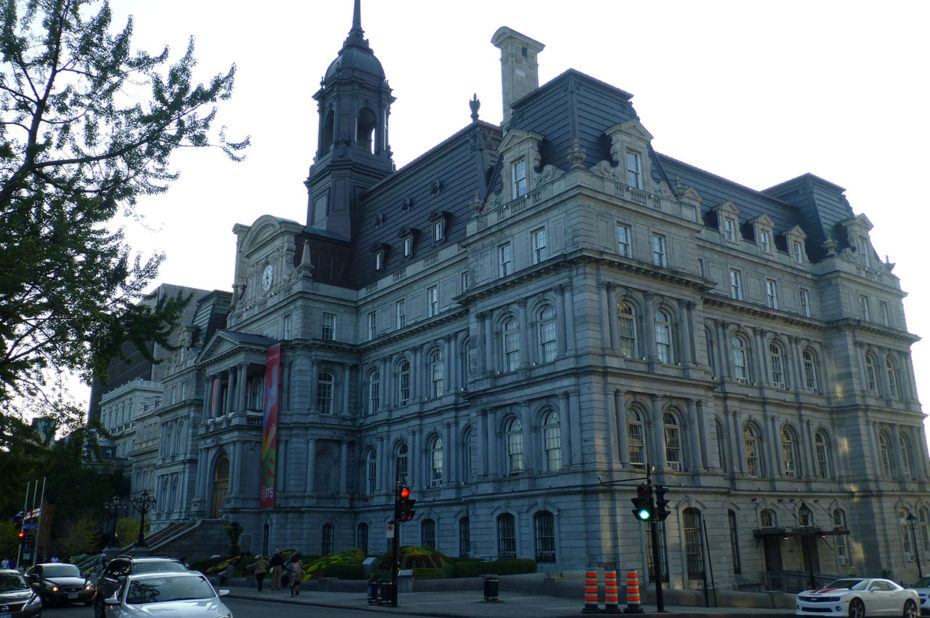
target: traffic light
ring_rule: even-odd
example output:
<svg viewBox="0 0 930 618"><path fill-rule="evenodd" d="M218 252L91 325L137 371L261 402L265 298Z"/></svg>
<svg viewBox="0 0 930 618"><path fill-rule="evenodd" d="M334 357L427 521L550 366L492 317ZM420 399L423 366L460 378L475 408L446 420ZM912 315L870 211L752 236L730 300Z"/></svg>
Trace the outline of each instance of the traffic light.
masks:
<svg viewBox="0 0 930 618"><path fill-rule="evenodd" d="M637 496L631 499L634 506L633 513L638 520L644 522L649 522L653 516L653 511L651 485L644 483L637 487Z"/></svg>
<svg viewBox="0 0 930 618"><path fill-rule="evenodd" d="M665 496L668 488L662 485L655 485L655 517L660 521L664 521L671 512L668 507L669 501Z"/></svg>
<svg viewBox="0 0 930 618"><path fill-rule="evenodd" d="M410 521L413 519L415 512L412 508L417 501L411 498L410 499L411 491L409 487L403 487L400 492L399 496L398 515L397 520L400 522L405 522Z"/></svg>

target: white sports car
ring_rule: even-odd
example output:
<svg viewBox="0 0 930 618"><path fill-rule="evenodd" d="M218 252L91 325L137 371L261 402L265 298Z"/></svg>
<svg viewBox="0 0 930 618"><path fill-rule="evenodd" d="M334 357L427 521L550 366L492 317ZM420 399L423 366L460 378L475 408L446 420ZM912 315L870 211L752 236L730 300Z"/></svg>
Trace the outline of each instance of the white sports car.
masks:
<svg viewBox="0 0 930 618"><path fill-rule="evenodd" d="M930 577L925 576L920 579L910 587L917 591L921 602L920 608L922 616L930 614Z"/></svg>
<svg viewBox="0 0 930 618"><path fill-rule="evenodd" d="M916 591L904 588L892 581L886 579L864 578L843 578L832 582L823 589L803 591L796 596L796 615L825 616L848 616L852 618L862 618L866 616L902 616L906 618L918 618L920 601Z"/></svg>

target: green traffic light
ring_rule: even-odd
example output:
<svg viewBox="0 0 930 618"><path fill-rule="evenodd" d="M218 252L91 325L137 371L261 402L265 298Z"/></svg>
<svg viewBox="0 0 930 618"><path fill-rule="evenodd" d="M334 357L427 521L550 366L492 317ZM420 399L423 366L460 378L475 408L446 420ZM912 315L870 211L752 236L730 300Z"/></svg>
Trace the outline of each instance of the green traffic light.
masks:
<svg viewBox="0 0 930 618"><path fill-rule="evenodd" d="M651 514L648 508L641 508L636 514L637 518L643 521L649 521Z"/></svg>

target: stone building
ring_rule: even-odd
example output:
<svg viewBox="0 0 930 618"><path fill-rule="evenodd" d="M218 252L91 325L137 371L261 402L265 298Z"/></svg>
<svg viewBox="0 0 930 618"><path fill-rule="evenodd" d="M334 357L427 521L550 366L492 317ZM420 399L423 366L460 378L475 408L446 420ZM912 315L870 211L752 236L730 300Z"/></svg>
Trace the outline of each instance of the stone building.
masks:
<svg viewBox="0 0 930 618"><path fill-rule="evenodd" d="M898 580L914 579L917 559L930 563L930 467L909 348L917 337L907 332L899 280L869 245L869 219L853 211L840 186L808 174L759 192L657 152L627 92L572 69L539 87L536 61L544 44L504 27L491 40L501 51L504 116L502 127L479 120L478 100L471 101L473 122L399 170L394 168L387 125L393 94L363 33L357 1L352 28L316 95L320 140L309 171L306 223L266 215L236 228L235 285L224 324L205 339L190 325L185 358L163 382L164 394L154 415L165 425L150 486L158 498L154 523L182 531L186 522L226 518L244 525L243 545L257 552L286 546L317 555L356 545L371 553L384 552L397 481L410 486L417 501L414 520L401 526L402 543L426 545L453 556L536 558L542 569L569 570L604 564L644 570L652 563L646 528L631 515L631 499L648 470L653 483L667 486L671 513L660 529L662 561L671 587L697 587L709 565L720 588L795 587L802 573L877 574L887 568ZM277 414L274 436L265 421Z"/></svg>

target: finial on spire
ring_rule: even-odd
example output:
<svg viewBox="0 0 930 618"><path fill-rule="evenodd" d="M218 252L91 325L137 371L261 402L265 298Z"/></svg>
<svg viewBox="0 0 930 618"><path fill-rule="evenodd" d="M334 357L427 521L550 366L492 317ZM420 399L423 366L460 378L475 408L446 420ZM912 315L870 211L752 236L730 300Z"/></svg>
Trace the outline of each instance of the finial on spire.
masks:
<svg viewBox="0 0 930 618"><path fill-rule="evenodd" d="M352 28L350 30L346 43L352 42L356 43L360 43L367 46L367 42L364 38L364 32L361 25L361 15L360 0L355 0L354 4Z"/></svg>
<svg viewBox="0 0 930 618"><path fill-rule="evenodd" d="M478 111L480 107L480 102L477 97L476 93L475 93L472 100L469 101L469 105L471 110L471 118L473 122L478 121Z"/></svg>

